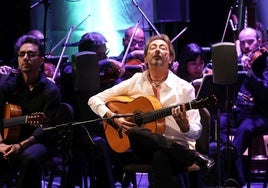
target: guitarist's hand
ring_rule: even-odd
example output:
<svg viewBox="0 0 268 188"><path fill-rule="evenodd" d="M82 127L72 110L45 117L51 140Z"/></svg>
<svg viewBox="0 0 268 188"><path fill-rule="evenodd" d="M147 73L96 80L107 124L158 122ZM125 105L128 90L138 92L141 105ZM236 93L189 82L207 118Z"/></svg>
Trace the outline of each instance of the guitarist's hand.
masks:
<svg viewBox="0 0 268 188"><path fill-rule="evenodd" d="M21 151L22 148L21 147L19 144L13 144L9 145L5 144L1 144L0 146L0 150L3 154L3 156L5 159L9 159L14 157L18 155Z"/></svg>
<svg viewBox="0 0 268 188"><path fill-rule="evenodd" d="M4 155L2 156L6 155L7 152L10 151L11 147L11 145L8 145L4 143L1 143L0 146L0 152Z"/></svg>
<svg viewBox="0 0 268 188"><path fill-rule="evenodd" d="M120 128L127 131L132 127L137 125L136 124L130 121L132 119L129 117L125 117L127 118L121 117L120 118L120 114L118 114L111 112L107 112L105 116L107 118L111 118L116 125ZM129 119L129 122L128 120Z"/></svg>
<svg viewBox="0 0 268 188"><path fill-rule="evenodd" d="M190 128L189 125L188 118L186 114L186 109L185 105L182 105L171 109L172 115L174 118L176 122L180 128L182 132L188 132Z"/></svg>
<svg viewBox="0 0 268 188"><path fill-rule="evenodd" d="M126 118L120 117L122 118L115 118L114 121L118 127L126 131L127 131L131 128L135 126L136 126L136 124L130 121L127 121Z"/></svg>

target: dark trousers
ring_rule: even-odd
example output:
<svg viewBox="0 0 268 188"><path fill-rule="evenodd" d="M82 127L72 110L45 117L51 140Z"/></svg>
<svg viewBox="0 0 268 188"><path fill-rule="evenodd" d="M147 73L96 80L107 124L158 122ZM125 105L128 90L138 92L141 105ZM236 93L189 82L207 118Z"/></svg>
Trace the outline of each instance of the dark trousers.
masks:
<svg viewBox="0 0 268 188"><path fill-rule="evenodd" d="M16 178L16 188L41 188L41 179L41 171L43 162L45 162L50 157L50 153L47 148L47 147L42 144L34 144L22 152L21 155L17 158L10 159L8 160L1 158L1 172L6 174L11 178Z"/></svg>
<svg viewBox="0 0 268 188"><path fill-rule="evenodd" d="M130 130L128 134L131 146L137 157L139 162L152 164L153 173L153 177L154 187L158 188L167 187L187 187L185 182L182 180L184 175L181 176L177 174L187 174L187 167L195 162L195 151L190 149L186 147L173 142L169 140L165 137L159 134L152 133L150 130L137 127L135 127Z"/></svg>

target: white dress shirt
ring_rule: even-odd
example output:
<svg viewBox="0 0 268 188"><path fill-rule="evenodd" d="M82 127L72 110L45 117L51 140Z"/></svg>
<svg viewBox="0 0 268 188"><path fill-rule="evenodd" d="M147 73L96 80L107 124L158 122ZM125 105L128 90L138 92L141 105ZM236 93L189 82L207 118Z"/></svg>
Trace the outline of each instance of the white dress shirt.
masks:
<svg viewBox="0 0 268 188"><path fill-rule="evenodd" d="M149 95L154 96L154 94L151 83L148 79L148 71L146 71L139 73L134 74L131 78L120 83L108 89L93 96L88 100L88 104L93 111L102 118L110 109L105 105L105 101L111 97L124 96L128 96L134 98L141 96L147 96ZM169 71L167 79L161 83L160 98L160 102L163 108L181 104L188 103L195 99L195 92L194 88L191 84L175 75L172 71ZM198 109L190 109L186 111L190 127L189 131L185 133L181 132L179 127L172 115L165 117L166 128L163 135L169 139L186 146L191 149L195 149L195 140L198 139L201 134L202 128L200 121L200 117Z"/></svg>

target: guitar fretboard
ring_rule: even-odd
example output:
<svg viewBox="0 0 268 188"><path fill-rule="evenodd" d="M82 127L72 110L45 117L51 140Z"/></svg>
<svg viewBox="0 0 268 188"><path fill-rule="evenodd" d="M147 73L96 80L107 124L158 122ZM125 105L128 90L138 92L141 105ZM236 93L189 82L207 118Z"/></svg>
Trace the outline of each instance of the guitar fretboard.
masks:
<svg viewBox="0 0 268 188"><path fill-rule="evenodd" d="M15 126L20 124L25 123L26 116L20 116L11 118L7 119L3 119L2 122L3 120L3 127L5 128Z"/></svg>

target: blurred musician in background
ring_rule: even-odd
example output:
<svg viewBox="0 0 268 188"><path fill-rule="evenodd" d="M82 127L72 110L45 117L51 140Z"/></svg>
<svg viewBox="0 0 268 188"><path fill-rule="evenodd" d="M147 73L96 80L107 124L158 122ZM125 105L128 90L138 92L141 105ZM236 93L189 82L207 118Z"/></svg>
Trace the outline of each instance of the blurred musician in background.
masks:
<svg viewBox="0 0 268 188"><path fill-rule="evenodd" d="M101 33L97 32L88 32L84 34L83 34L79 42L74 43L71 45L75 45L78 46L78 52L87 51L95 52L96 53L99 66L100 70L101 88L104 89L112 86L116 83L114 83L115 79L116 79L125 73L125 70L123 65L118 61L114 59L108 57L109 50L106 45L107 41L106 39ZM70 63L66 63L63 67L62 73L64 78L66 75L70 78L66 80L62 79L64 86L69 87L73 87L70 81L71 77L72 67Z"/></svg>
<svg viewBox="0 0 268 188"><path fill-rule="evenodd" d="M127 54L126 61L133 59L138 59L142 62L144 62L144 51L143 51L145 44L145 34L142 28L133 26L126 29L124 39L123 37L122 43L124 48L123 50L117 58L117 60L122 60L125 53L129 44L130 45L128 53ZM133 34L133 38L132 43L131 41L131 38ZM136 29L136 33L135 31Z"/></svg>
<svg viewBox="0 0 268 188"><path fill-rule="evenodd" d="M145 70L146 66L144 62L144 51L143 51L145 44L145 34L142 28L141 28L137 26L131 26L125 30L125 34L123 40L122 38L122 43L124 48L120 55L116 57L110 57L124 64L126 71L124 75L118 79L117 79L116 83L122 82L121 81L131 77L135 72L141 72Z"/></svg>
<svg viewBox="0 0 268 188"><path fill-rule="evenodd" d="M196 95L198 91L202 82L203 76L206 74L212 74L212 70L211 69L207 67L208 62L204 52L200 46L196 43L189 43L183 47L180 52L178 62L179 64L178 69L176 73L179 77L189 82L194 86ZM210 112L205 108L200 108L199 111L201 118L201 123L203 126L203 130L201 131L205 131L208 133L206 134L202 134L202 135L199 139L200 141L196 143L203 145L201 146L196 145L196 148L204 148L206 149L202 151L198 151L204 154L208 154L209 150L209 141L211 119Z"/></svg>
<svg viewBox="0 0 268 188"><path fill-rule="evenodd" d="M179 64L178 69L176 73L177 75L187 81L192 83L196 90L196 95L202 82L202 79L205 74L210 74L212 73L212 69L211 69L207 66L208 64L205 54L202 49L198 44L194 43L190 43L185 46L181 50L178 62Z"/></svg>
<svg viewBox="0 0 268 188"><path fill-rule="evenodd" d="M124 66L117 60L108 58L109 50L106 45L107 41L105 37L99 32L88 32L83 34L79 42L68 44L71 46L78 46L78 52L88 51L96 53L99 67L100 68L101 90L110 87L114 85L114 80L119 77L121 73L124 74ZM89 168L94 168L94 182L90 182L93 187L108 187L112 188L115 187L113 173L114 164L110 161L112 158L111 153L104 137L103 126L97 122L86 128L95 144L94 149L94 167L90 166ZM75 113L75 119L78 121L86 120L91 118L91 114L86 114L88 109L86 101L91 92L76 92L74 89L72 73L72 63L67 63L63 65L61 72L61 86L62 100L68 102L74 107ZM92 147L93 147L88 140L88 135L85 134L85 129L77 128L73 130L74 132L74 151L84 152L90 158L91 152L93 152ZM74 161L71 168L73 173L73 182L79 181L80 177L80 172L79 165L82 165L82 168L85 168L79 159L80 156L74 155ZM111 71L114 77L110 77L110 73ZM86 109L82 108L85 104ZM77 148L86 148L84 149L79 149ZM119 177L122 177L121 173Z"/></svg>
<svg viewBox="0 0 268 188"><path fill-rule="evenodd" d="M44 41L45 39L44 35L40 30L34 29L32 30L31 30L26 34L31 35L32 35L36 37L42 44L43 45L44 45Z"/></svg>
<svg viewBox="0 0 268 188"><path fill-rule="evenodd" d="M60 86L60 72L58 72L55 78L55 80L52 79L55 72L56 67L55 66L55 65L50 62L46 61L45 61L41 68L46 76L52 81L55 83L57 83L58 86ZM45 39L44 35L40 30L35 29L31 30L26 34L31 35L37 38L44 47L45 49Z"/></svg>

